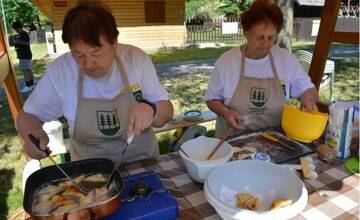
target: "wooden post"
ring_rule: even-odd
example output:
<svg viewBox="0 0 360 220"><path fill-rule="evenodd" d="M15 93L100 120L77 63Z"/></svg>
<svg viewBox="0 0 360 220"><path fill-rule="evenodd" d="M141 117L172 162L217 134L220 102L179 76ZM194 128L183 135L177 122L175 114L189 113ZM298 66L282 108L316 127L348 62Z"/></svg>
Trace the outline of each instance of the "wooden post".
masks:
<svg viewBox="0 0 360 220"><path fill-rule="evenodd" d="M1 22L0 25L1 28L0 31L0 51L0 57L2 61L0 64L0 68L2 72L1 75L5 76L4 79L3 83L10 108L14 123L18 113L21 110L22 106L22 99L19 92L16 79L14 70L10 62L10 58L8 52L8 47L4 37L5 36L3 30Z"/></svg>
<svg viewBox="0 0 360 220"><path fill-rule="evenodd" d="M317 36L314 50L312 60L309 71L310 76L317 89L319 89L325 66L332 40L332 36L334 32L337 20L337 17L341 1L339 0L325 0L324 6L322 11L322 15L320 24L318 36Z"/></svg>
<svg viewBox="0 0 360 220"><path fill-rule="evenodd" d="M23 104L22 98L19 92L14 70L10 60L9 51L7 43L5 40L5 35L3 29L1 21L0 23L0 84L3 84L5 92L10 109L12 116L14 124L16 123L16 119L19 112L22 108ZM21 144L24 145L24 141L19 136ZM27 160L29 160L28 156L25 154Z"/></svg>

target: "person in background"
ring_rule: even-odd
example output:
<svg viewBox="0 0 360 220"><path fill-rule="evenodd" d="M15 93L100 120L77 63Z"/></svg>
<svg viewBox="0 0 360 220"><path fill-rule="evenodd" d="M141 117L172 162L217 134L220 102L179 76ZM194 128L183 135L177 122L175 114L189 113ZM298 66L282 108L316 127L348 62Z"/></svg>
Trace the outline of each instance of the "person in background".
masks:
<svg viewBox="0 0 360 220"><path fill-rule="evenodd" d="M270 127L275 127L280 125L282 111L283 105L289 101L291 97L299 98L303 107L308 111L312 111L317 110L316 103L318 99L317 91L308 75L304 71L296 57L287 50L274 45L277 39L279 33L283 25L283 13L277 4L269 0L255 0L249 9L241 14L241 23L244 33L246 39L246 43L238 48L231 49L223 54L216 62L214 67L214 71L209 82L205 99L208 108L218 115L215 133L216 137L222 137L227 128L231 127L240 132Z"/></svg>
<svg viewBox="0 0 360 220"><path fill-rule="evenodd" d="M76 7L69 10L65 16L62 28L62 40L69 45L70 51L62 55L48 65L46 72L26 101L17 118L17 130L25 142L24 149L29 156L38 159L43 158L47 155L38 149L29 139L29 133L40 140L40 149L46 149L49 141L46 132L41 128L43 123L65 116L69 124L70 136L70 154L71 160L76 160L99 157L117 160L121 157L127 139L134 134L134 139L128 147L122 162L130 162L148 158L157 158L159 154L158 142L151 127L161 127L171 119L173 114L173 107L168 98L168 94L159 81L153 64L149 57L139 48L124 44L118 44L118 32L116 22L109 8L101 2L89 1L81 1Z"/></svg>
<svg viewBox="0 0 360 220"><path fill-rule="evenodd" d="M28 34L23 28L23 26L21 22L17 21L12 24L13 29L18 33L14 38L14 44L16 53L19 60L19 67L23 72L25 81L25 85L21 90L22 93L26 93L32 91L34 87L33 75L32 70L32 53L30 47L30 39Z"/></svg>

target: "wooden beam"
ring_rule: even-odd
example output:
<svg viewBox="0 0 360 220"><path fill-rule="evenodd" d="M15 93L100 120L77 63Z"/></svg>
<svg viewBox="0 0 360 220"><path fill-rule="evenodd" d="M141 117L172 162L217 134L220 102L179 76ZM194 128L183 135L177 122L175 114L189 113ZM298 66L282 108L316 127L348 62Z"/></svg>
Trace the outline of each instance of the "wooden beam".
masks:
<svg viewBox="0 0 360 220"><path fill-rule="evenodd" d="M332 36L332 41L335 42L342 43L359 44L359 32L334 32Z"/></svg>
<svg viewBox="0 0 360 220"><path fill-rule="evenodd" d="M331 43L332 38L336 23L341 0L325 0L325 3L322 12L321 20L320 24L319 31L316 41L312 60L309 71L310 76L317 89L319 89L325 66Z"/></svg>
<svg viewBox="0 0 360 220"><path fill-rule="evenodd" d="M19 92L17 84L16 79L12 71L10 71L10 72L7 76L4 81L4 84L5 92L13 119L15 125L15 121L19 111L21 110L23 105L22 98Z"/></svg>
<svg viewBox="0 0 360 220"><path fill-rule="evenodd" d="M3 52L0 56L0 68L1 66L0 75L0 86L5 79L9 73L10 72L9 69L10 71L9 64L9 58L7 53Z"/></svg>
<svg viewBox="0 0 360 220"><path fill-rule="evenodd" d="M5 41L5 35L3 30L2 23L0 23L0 55L1 53L0 60L0 69L2 73L0 74L4 77L3 83L8 102L10 108L14 123L18 113L22 108L22 99L19 92L15 75L15 72L10 62L10 58L8 53L9 49L7 43L7 41Z"/></svg>
<svg viewBox="0 0 360 220"><path fill-rule="evenodd" d="M23 104L22 98L19 92L14 70L11 64L10 59L8 52L9 51L7 43L4 39L5 35L3 29L1 21L0 23L0 70L4 73L2 73L5 78L3 81L0 81L0 85L2 83L4 87L8 103L12 116L14 124L15 124L17 116L19 112L22 108ZM20 142L24 147L24 142L19 135ZM31 159L25 154L26 161L27 160Z"/></svg>

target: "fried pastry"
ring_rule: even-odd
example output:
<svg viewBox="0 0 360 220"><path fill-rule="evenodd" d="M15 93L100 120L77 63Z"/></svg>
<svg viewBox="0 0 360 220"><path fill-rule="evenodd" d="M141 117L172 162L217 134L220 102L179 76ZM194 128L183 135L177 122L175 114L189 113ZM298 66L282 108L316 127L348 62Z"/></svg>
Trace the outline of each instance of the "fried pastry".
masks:
<svg viewBox="0 0 360 220"><path fill-rule="evenodd" d="M260 201L258 197L249 193L238 193L237 196L237 207L239 208L251 210L258 211L260 206Z"/></svg>
<svg viewBox="0 0 360 220"><path fill-rule="evenodd" d="M271 206L270 210L275 210L282 207L288 206L292 204L292 200L290 199L286 199L278 198L274 200Z"/></svg>

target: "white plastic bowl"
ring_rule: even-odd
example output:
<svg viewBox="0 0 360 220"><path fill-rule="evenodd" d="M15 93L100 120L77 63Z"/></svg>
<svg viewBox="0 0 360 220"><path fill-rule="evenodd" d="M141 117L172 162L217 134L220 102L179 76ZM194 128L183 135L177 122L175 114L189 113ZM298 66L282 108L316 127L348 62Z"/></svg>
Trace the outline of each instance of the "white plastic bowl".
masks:
<svg viewBox="0 0 360 220"><path fill-rule="evenodd" d="M223 143L213 156L211 160L207 160L207 156L209 155L216 145L220 140L215 138L211 138L203 136L199 136L184 143L181 147L190 157L187 157L183 152L179 151L182 159L187 171L191 178L198 182L204 182L209 172L214 168L219 165L226 163L230 159L233 154L233 149L231 145L226 142Z"/></svg>
<svg viewBox="0 0 360 220"><path fill-rule="evenodd" d="M274 219L278 220L285 219L291 219L301 212L306 206L308 198L307 190L301 180L294 174L282 167L273 163L256 160L241 160L239 161L233 161L215 168L209 175L204 184L204 192L205 196L208 201L222 218L226 220L245 220L249 219L253 220L263 220ZM236 193L250 193L259 197L261 206L259 211L254 211L242 209L236 207ZM268 211L275 198L291 199L293 201L292 205L280 208L272 211Z"/></svg>

